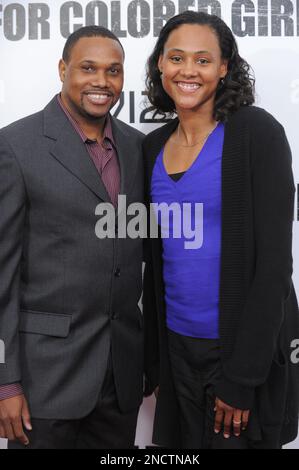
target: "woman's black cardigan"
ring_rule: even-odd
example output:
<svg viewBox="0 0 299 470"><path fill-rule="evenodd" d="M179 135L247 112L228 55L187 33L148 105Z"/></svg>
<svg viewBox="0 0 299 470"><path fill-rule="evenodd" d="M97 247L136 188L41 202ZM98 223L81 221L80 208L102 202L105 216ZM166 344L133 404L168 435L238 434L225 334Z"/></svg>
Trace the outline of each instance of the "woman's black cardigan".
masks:
<svg viewBox="0 0 299 470"><path fill-rule="evenodd" d="M269 446L291 441L296 437L298 425L299 379L299 366L291 362L292 340L299 338L299 320L297 300L292 281L292 232L295 190L291 165L291 153L283 127L271 115L261 108L251 106L242 108L230 116L225 125L225 134L222 161L222 230L220 292L219 312L222 377L216 389L216 395L230 406L249 410L255 402L265 438L269 439L266 429L271 430ZM148 241L144 282L145 366L147 385L146 396L159 384L160 390L157 402L154 431L154 442L163 446L179 446L179 431L177 415L177 405L170 373L167 346L161 238ZM175 119L149 134L143 143L146 175L146 191L150 202L150 186L153 169L158 154L179 123Z"/></svg>

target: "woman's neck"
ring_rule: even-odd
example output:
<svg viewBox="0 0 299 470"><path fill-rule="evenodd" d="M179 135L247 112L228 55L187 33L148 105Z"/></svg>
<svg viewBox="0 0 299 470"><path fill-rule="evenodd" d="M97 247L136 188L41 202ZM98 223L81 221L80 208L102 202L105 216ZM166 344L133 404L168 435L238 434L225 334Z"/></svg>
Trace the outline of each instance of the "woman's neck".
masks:
<svg viewBox="0 0 299 470"><path fill-rule="evenodd" d="M207 134L214 128L217 123L213 116L211 112L202 113L197 112L193 112L189 110L178 110L177 113L179 120L181 138L185 140L187 144L191 144L195 141L198 140L199 136L203 136Z"/></svg>

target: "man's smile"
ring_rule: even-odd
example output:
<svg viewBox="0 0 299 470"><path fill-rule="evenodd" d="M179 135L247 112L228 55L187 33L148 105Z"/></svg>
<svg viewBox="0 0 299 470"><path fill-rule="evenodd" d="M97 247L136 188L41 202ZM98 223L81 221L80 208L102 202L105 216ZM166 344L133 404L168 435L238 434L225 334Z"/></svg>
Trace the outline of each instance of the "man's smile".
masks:
<svg viewBox="0 0 299 470"><path fill-rule="evenodd" d="M104 91L99 91L97 92L94 91L90 92L85 92L84 95L87 99L90 104L95 105L105 105L112 101L111 100L113 96L110 92Z"/></svg>

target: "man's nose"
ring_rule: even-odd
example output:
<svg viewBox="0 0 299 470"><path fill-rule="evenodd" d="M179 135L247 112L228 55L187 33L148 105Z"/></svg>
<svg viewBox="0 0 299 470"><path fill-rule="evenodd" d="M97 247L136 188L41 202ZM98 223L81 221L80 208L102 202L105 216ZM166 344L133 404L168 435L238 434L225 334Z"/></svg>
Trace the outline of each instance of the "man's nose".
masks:
<svg viewBox="0 0 299 470"><path fill-rule="evenodd" d="M104 71L99 71L94 75L92 77L91 84L95 87L102 88L106 88L108 84L108 82L106 74Z"/></svg>

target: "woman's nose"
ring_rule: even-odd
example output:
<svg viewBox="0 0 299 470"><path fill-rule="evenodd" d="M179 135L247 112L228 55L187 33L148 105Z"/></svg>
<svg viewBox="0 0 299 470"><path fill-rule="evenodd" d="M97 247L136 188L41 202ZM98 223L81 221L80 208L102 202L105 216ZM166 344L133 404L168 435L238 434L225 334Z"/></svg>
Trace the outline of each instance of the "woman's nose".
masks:
<svg viewBox="0 0 299 470"><path fill-rule="evenodd" d="M196 65L193 60L191 62L191 60L185 62L181 70L181 72L186 78L189 77L193 77L197 75L197 69Z"/></svg>

